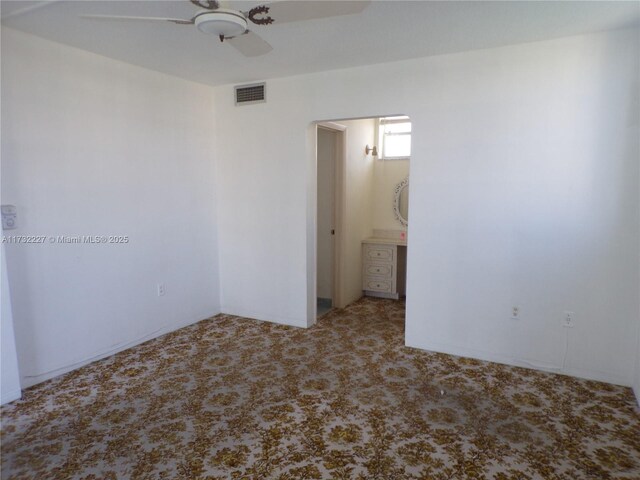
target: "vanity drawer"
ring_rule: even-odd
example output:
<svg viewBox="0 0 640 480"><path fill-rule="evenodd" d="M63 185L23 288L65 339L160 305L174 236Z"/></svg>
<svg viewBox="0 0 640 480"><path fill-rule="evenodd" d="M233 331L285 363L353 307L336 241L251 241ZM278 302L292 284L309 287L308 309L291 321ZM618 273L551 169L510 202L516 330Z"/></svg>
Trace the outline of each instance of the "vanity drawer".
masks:
<svg viewBox="0 0 640 480"><path fill-rule="evenodd" d="M392 262L396 259L394 258L395 246L378 245L366 244L365 247L365 260L384 261L388 262Z"/></svg>
<svg viewBox="0 0 640 480"><path fill-rule="evenodd" d="M369 277L365 279L364 285L366 290L378 292L385 292L392 293L392 284L391 280L387 279L375 278Z"/></svg>
<svg viewBox="0 0 640 480"><path fill-rule="evenodd" d="M378 264L368 263L364 265L364 272L363 272L365 276L371 275L388 278L393 278L393 264Z"/></svg>

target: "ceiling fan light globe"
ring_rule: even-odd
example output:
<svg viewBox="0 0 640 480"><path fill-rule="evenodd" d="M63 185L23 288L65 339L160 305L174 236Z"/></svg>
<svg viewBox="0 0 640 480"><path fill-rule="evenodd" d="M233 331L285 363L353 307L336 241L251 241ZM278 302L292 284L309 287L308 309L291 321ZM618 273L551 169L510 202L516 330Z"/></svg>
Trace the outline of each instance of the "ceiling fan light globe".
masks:
<svg viewBox="0 0 640 480"><path fill-rule="evenodd" d="M202 13L196 16L194 22L196 26L201 32L217 36L229 37L233 37L244 34L247 30L247 19L239 12L219 9L215 11Z"/></svg>

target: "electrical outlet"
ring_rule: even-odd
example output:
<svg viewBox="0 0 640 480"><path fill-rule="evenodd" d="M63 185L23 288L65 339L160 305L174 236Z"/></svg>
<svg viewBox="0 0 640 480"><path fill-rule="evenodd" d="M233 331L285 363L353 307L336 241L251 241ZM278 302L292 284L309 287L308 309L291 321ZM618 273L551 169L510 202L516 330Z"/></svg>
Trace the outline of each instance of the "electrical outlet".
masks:
<svg viewBox="0 0 640 480"><path fill-rule="evenodd" d="M163 283L158 283L157 286L157 293L158 297L166 295L165 294L165 284Z"/></svg>
<svg viewBox="0 0 640 480"><path fill-rule="evenodd" d="M575 317L575 313L571 311L565 311L562 320L562 326L566 328L573 328L574 326Z"/></svg>
<svg viewBox="0 0 640 480"><path fill-rule="evenodd" d="M513 306L512 309L511 315L511 319L518 320L520 319L520 307L516 306Z"/></svg>

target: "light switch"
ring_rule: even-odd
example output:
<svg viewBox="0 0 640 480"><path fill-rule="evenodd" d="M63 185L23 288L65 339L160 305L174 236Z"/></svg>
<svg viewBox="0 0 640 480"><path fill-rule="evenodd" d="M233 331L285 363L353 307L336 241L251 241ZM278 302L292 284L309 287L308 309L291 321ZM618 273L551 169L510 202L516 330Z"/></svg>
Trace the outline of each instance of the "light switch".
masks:
<svg viewBox="0 0 640 480"><path fill-rule="evenodd" d="M1 205L2 225L3 230L9 230L17 228L17 210L16 206L12 205Z"/></svg>

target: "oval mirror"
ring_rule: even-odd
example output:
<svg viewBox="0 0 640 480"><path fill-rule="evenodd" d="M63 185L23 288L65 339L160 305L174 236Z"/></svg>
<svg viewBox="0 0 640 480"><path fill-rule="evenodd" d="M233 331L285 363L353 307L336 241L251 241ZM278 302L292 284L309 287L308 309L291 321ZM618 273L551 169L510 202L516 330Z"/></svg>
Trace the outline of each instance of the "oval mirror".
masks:
<svg viewBox="0 0 640 480"><path fill-rule="evenodd" d="M408 203L409 181L408 177L401 182L396 186L394 193L394 211L396 218L404 227L408 227Z"/></svg>

